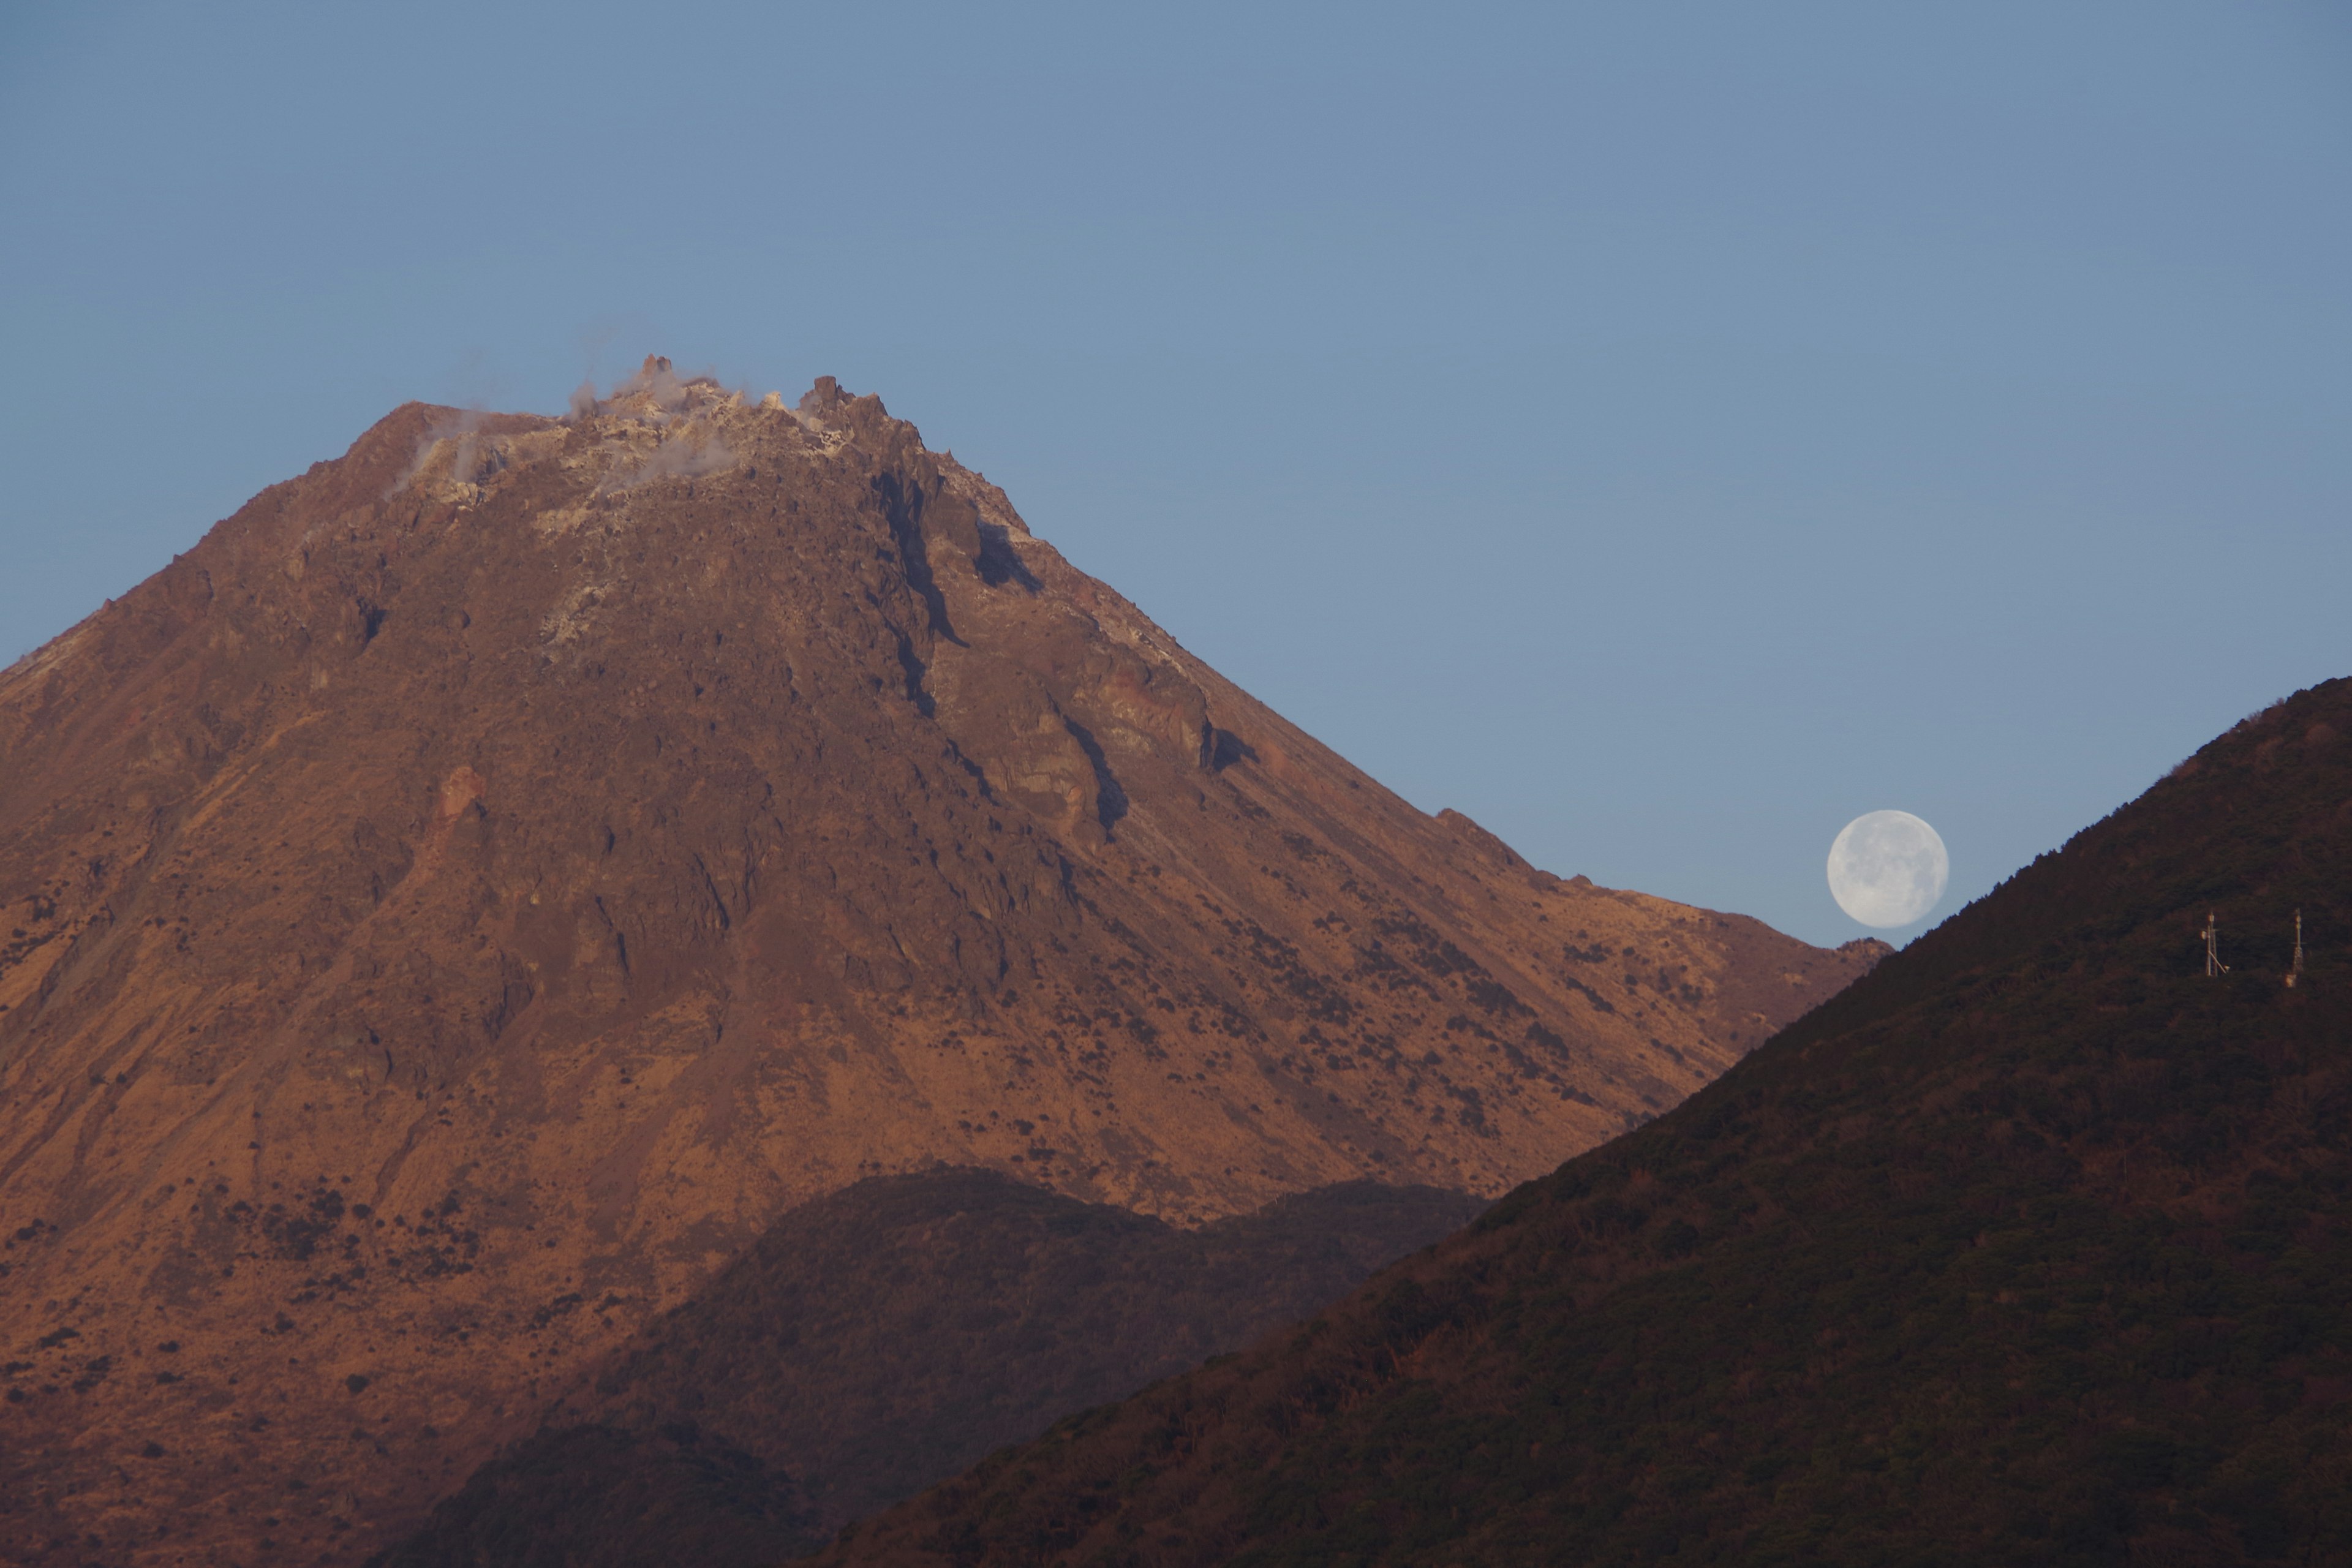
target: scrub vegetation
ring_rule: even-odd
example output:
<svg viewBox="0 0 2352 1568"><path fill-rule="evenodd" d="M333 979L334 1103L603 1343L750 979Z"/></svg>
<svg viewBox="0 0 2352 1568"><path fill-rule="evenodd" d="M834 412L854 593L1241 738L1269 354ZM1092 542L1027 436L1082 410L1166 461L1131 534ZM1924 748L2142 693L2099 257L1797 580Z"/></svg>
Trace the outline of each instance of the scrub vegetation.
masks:
<svg viewBox="0 0 2352 1568"><path fill-rule="evenodd" d="M2352 1549L2352 682L2332 681L2241 723L2137 801L2034 864L1794 1026L1672 1113L1521 1188L1445 1247L1403 1262L1293 1336L1060 1426L845 1537L827 1562L949 1563L2186 1563L2343 1562ZM2208 977L2200 931L2219 913L2229 973ZM2307 949L2299 983L2286 985L2298 908Z"/></svg>
<svg viewBox="0 0 2352 1568"><path fill-rule="evenodd" d="M1466 1194L1358 1182L1323 1188L1190 1231L1110 1205L1085 1204L982 1170L945 1169L924 1174L870 1179L789 1213L698 1297L648 1326L581 1390L549 1411L542 1431L481 1468L387 1560L393 1568L604 1568L687 1562L703 1568L751 1568L815 1549L841 1524L955 1473L1000 1446L1036 1436L1059 1416L1121 1395L1298 1321L1400 1256L1460 1228L1486 1206Z"/></svg>

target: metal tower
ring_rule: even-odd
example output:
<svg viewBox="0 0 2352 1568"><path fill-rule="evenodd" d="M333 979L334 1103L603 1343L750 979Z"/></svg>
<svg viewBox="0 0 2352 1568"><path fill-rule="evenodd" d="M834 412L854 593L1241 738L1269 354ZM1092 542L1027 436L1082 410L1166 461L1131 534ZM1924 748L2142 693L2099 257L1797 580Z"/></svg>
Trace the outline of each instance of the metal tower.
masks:
<svg viewBox="0 0 2352 1568"><path fill-rule="evenodd" d="M2214 913L2209 910L2208 922L2202 933L2206 945L2207 976L2211 977L2228 973L2228 966L2220 961L2218 950L2218 921Z"/></svg>

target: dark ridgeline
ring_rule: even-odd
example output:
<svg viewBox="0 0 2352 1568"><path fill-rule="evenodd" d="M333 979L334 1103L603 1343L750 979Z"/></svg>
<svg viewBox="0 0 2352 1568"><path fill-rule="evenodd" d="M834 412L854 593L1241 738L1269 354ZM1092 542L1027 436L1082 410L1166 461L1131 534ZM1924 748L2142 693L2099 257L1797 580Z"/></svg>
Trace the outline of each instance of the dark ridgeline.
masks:
<svg viewBox="0 0 2352 1568"><path fill-rule="evenodd" d="M1351 1183L1280 1200L1258 1211L1188 1232L1115 1206L1086 1205L980 1170L867 1180L790 1213L700 1296L647 1328L532 1437L477 1472L424 1531L381 1560L391 1568L606 1568L690 1562L698 1568L748 1568L815 1548L840 1524L950 1475L1003 1445L1035 1436L1058 1416L1116 1398L1310 1314L1403 1253L1440 1239L1484 1210L1485 1201L1437 1189Z"/></svg>
<svg viewBox="0 0 2352 1568"><path fill-rule="evenodd" d="M1785 1563L2307 1563L2352 1562L2352 682L2331 680L2235 727L2132 804L2043 858L1811 1014L1672 1113L1515 1192L1461 1237L1393 1268L1313 1323L1244 1356L1086 1415L848 1533L829 1564ZM2228 933L2229 973L2209 976L2200 937L2210 910Z"/></svg>

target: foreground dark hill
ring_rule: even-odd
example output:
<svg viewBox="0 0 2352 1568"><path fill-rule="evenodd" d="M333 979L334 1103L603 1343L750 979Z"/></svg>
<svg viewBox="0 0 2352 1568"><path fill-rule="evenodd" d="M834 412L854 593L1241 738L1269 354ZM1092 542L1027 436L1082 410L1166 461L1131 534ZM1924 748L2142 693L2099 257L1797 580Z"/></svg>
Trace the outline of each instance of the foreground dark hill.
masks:
<svg viewBox="0 0 2352 1568"><path fill-rule="evenodd" d="M481 1471L436 1512L433 1527L390 1555L391 1568L527 1568L528 1564L751 1566L818 1545L842 1524L952 1474L1000 1446L1038 1436L1056 1416L1118 1397L1311 1314L1399 1257L1456 1230L1486 1205L1461 1194L1357 1183L1282 1199L1260 1211L1187 1231L1111 1206L1089 1205L978 1171L871 1179L790 1213L693 1301L647 1326L584 1387L549 1412L548 1427Z"/></svg>
<svg viewBox="0 0 2352 1568"><path fill-rule="evenodd" d="M2331 681L2240 725L2146 794L1904 951L1664 1118L1510 1194L1466 1234L1394 1268L1297 1333L1060 1427L852 1533L825 1561L847 1563L2335 1563L2352 1561L2352 682ZM2219 913L2228 974L2208 978L2200 931ZM2309 947L2302 984L2284 985L2298 906Z"/></svg>
<svg viewBox="0 0 2352 1568"><path fill-rule="evenodd" d="M1026 531L1002 494L866 399L823 382L799 409L746 402L659 364L564 420L403 407L335 459L264 492L159 574L0 675L0 1555L116 1563L357 1557L395 1537L598 1354L710 1277L787 1208L873 1174L972 1164L1185 1224L1365 1176L1493 1194L1669 1106L1872 961L1809 948L1750 921L1540 874L1463 817L1419 813L1236 689Z"/></svg>

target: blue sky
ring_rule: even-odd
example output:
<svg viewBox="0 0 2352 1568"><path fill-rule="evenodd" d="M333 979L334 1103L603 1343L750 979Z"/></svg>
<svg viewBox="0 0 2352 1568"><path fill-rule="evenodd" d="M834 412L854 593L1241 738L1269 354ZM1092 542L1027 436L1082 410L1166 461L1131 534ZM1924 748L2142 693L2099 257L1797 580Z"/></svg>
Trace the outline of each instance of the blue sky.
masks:
<svg viewBox="0 0 2352 1568"><path fill-rule="evenodd" d="M0 659L26 651L156 568L257 489L328 456L407 397L556 411L585 374L610 381L647 352L787 394L835 374L1006 486L1033 525L1213 663L1421 805L1463 808L1549 868L1758 915L1815 942L1861 935L1828 896L1822 862L1845 820L1892 806L1935 823L1955 862L1942 915L2139 790L2216 730L2352 659L2352 6L2137 4L1250 6L15 5L0 19Z"/></svg>

